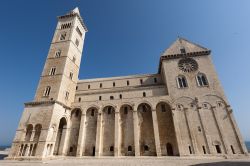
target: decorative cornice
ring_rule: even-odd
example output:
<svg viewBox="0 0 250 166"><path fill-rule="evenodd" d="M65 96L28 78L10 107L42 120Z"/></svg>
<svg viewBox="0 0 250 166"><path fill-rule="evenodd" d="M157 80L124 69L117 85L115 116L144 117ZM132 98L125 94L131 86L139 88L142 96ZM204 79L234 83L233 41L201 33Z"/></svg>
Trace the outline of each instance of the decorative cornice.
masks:
<svg viewBox="0 0 250 166"><path fill-rule="evenodd" d="M55 103L60 105L67 109L71 110L71 107L67 106L61 102L54 100L50 100L52 101L44 101L30 102L24 103L25 107L33 106L44 105L50 105L55 104Z"/></svg>
<svg viewBox="0 0 250 166"><path fill-rule="evenodd" d="M164 55L161 56L158 69L158 74L160 74L161 70L162 61L165 60L174 59L183 58L190 57L205 56L210 54L211 52L211 50L208 50L206 51L192 52L180 54L176 54Z"/></svg>

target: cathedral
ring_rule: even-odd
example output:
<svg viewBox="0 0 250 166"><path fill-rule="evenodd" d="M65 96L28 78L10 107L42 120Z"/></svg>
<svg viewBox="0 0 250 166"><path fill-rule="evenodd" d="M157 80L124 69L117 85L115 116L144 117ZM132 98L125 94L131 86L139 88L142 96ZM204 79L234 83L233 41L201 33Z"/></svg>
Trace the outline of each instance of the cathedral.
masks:
<svg viewBox="0 0 250 166"><path fill-rule="evenodd" d="M79 11L77 8L64 15L58 17L58 21L36 92L34 100L26 103L12 145L10 153L7 159L40 159L53 158L64 156L74 156L78 157L91 156L112 156L116 157L124 156L236 156L248 154L246 147L234 117L232 109L225 95L215 70L211 57L211 50L182 38L178 38L162 54L159 61L158 72L154 74L135 75L116 77L88 79L79 80L78 77L85 35L87 30Z"/></svg>

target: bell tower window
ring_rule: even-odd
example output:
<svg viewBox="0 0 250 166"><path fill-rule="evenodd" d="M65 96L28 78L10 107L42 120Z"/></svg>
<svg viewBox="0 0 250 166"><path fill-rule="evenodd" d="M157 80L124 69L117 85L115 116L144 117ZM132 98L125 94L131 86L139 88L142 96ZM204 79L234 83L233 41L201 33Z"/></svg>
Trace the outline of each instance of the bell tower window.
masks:
<svg viewBox="0 0 250 166"><path fill-rule="evenodd" d="M60 39L61 41L66 39L66 33L63 33L60 35Z"/></svg>
<svg viewBox="0 0 250 166"><path fill-rule="evenodd" d="M55 75L56 71L56 67L52 67L50 71L49 75Z"/></svg>
<svg viewBox="0 0 250 166"><path fill-rule="evenodd" d="M61 50L57 50L59 51L56 51L55 56L55 58L59 58L61 55Z"/></svg>
<svg viewBox="0 0 250 166"><path fill-rule="evenodd" d="M44 91L44 95L42 95L46 97L49 96L51 89L51 87L49 86L47 86Z"/></svg>

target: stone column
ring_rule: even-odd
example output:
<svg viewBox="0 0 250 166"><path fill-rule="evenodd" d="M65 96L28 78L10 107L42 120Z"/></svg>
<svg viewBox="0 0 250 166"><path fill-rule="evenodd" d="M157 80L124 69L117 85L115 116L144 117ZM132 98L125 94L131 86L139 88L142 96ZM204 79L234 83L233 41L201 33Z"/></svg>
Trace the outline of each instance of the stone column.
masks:
<svg viewBox="0 0 250 166"><path fill-rule="evenodd" d="M191 145L193 150L193 154L197 154L196 153L198 154L198 150L197 145L195 140L196 140L191 129L189 119L187 114L188 108L184 108L183 110L184 112L186 123L188 131L190 138L191 144L193 145Z"/></svg>
<svg viewBox="0 0 250 166"><path fill-rule="evenodd" d="M184 155L183 154L183 147L182 140L180 136L180 131L178 119L177 113L174 108L172 109L171 110L173 118L173 121L175 133L177 144L178 151L180 156Z"/></svg>
<svg viewBox="0 0 250 166"><path fill-rule="evenodd" d="M229 150L228 149L227 141L224 139L226 139L223 133L223 131L220 123L220 119L219 119L216 111L215 110L216 107L214 106L212 106L211 109L215 120L218 131L219 132L222 143L222 144L224 148L225 153L228 154Z"/></svg>
<svg viewBox="0 0 250 166"><path fill-rule="evenodd" d="M34 141L35 132L36 132L34 128L32 131L32 133L30 138L30 142Z"/></svg>
<svg viewBox="0 0 250 166"><path fill-rule="evenodd" d="M161 152L160 140L159 135L158 122L157 117L156 110L152 110L153 127L154 129L154 135L156 148L157 156L161 156L162 155Z"/></svg>
<svg viewBox="0 0 250 166"><path fill-rule="evenodd" d="M133 110L133 118L134 134L134 140L135 152L135 156L140 156L140 148L139 137L139 133L140 127L139 129L138 115L136 110Z"/></svg>
<svg viewBox="0 0 250 166"><path fill-rule="evenodd" d="M208 149L208 154L212 154L211 153L212 146L211 148L212 143L208 141L207 134L207 133L204 126L201 116L200 111L201 107L198 106L197 109L197 111L199 119L201 126L201 127L203 134L206 144L206 146Z"/></svg>
<svg viewBox="0 0 250 166"><path fill-rule="evenodd" d="M62 130L61 140L59 146L60 146L59 149L59 155L65 155L67 154L66 150L67 150L68 139L69 135L69 128L66 127L68 126L64 126Z"/></svg>
<svg viewBox="0 0 250 166"><path fill-rule="evenodd" d="M227 112L229 116L230 120L230 122L231 122L235 133L237 138L238 142L240 145L242 152L243 153L246 155L250 155L248 153L248 151L242 137L239 129L232 113L234 111L228 107L230 107L231 106L227 106Z"/></svg>
<svg viewBox="0 0 250 166"><path fill-rule="evenodd" d="M28 156L29 154L30 148L30 144L27 144L27 148L26 148L24 156Z"/></svg>
<svg viewBox="0 0 250 166"><path fill-rule="evenodd" d="M95 152L96 156L101 156L102 154L102 113L98 113L97 122L97 126L96 141L96 147Z"/></svg>
<svg viewBox="0 0 250 166"><path fill-rule="evenodd" d="M119 131L120 133L119 127L120 129L119 122L120 116L119 111L115 111L115 136L114 140L115 138L114 152L114 156L120 156L120 152L121 154L119 144L120 143L119 138L120 138L120 134Z"/></svg>
<svg viewBox="0 0 250 166"><path fill-rule="evenodd" d="M86 115L87 114L83 113L81 118L80 127L79 135L78 139L77 152L77 156L81 157L82 156L84 151L85 151L85 147L84 149L85 145L84 141L85 137L85 127Z"/></svg>

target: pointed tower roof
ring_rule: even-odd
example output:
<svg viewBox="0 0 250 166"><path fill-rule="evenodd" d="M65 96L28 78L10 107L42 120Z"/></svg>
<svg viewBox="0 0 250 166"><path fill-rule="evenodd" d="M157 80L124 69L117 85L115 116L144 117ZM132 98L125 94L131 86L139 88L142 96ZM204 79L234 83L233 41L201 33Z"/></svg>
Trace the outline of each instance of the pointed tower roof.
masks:
<svg viewBox="0 0 250 166"><path fill-rule="evenodd" d="M168 55L172 55L183 54L183 52L181 50L182 48L185 53L199 52L208 51L210 50L206 48L194 43L189 41L186 39L179 37L178 37L176 41L173 43L172 43L170 47L166 49L162 55L163 56Z"/></svg>
<svg viewBox="0 0 250 166"><path fill-rule="evenodd" d="M77 16L85 30L86 30L86 33L88 31L87 28L84 23L82 18L80 14L79 8L77 7L75 8L69 12L65 15L57 17L59 18L57 19L61 19L69 17Z"/></svg>

